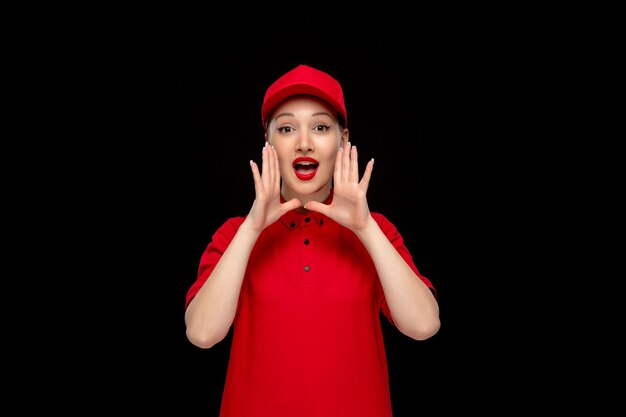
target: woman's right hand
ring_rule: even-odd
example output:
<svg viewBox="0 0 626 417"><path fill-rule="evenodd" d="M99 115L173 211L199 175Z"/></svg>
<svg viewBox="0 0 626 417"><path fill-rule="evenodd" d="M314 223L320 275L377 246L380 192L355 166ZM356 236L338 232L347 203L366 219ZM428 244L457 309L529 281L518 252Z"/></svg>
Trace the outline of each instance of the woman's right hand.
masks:
<svg viewBox="0 0 626 417"><path fill-rule="evenodd" d="M295 198L284 203L280 203L280 185L281 179L277 155L273 146L266 142L262 152L262 169L260 172L257 164L251 160L250 163L254 180L255 190L256 195L251 209L246 219L250 228L259 233L267 227L276 221L286 213L303 205L300 200Z"/></svg>

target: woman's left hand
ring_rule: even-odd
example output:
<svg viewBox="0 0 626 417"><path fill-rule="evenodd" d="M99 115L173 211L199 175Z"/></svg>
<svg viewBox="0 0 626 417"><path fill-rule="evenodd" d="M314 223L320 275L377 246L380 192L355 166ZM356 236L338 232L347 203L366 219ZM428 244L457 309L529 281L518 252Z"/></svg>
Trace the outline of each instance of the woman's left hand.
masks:
<svg viewBox="0 0 626 417"><path fill-rule="evenodd" d="M333 198L329 205L315 201L310 201L303 208L323 214L340 224L356 232L366 227L371 218L366 195L373 168L374 161L372 158L367 164L362 178L359 182L358 159L357 148L348 142L346 148L340 148L337 154L334 171Z"/></svg>

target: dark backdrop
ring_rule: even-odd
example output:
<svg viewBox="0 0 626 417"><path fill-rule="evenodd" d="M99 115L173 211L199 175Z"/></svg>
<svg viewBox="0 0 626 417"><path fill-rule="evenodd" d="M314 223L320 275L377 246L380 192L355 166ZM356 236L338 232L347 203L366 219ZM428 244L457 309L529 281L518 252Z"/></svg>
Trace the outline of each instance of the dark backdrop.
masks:
<svg viewBox="0 0 626 417"><path fill-rule="evenodd" d="M73 144L71 164L59 168L75 186L69 193L76 204L64 214L73 221L71 261L82 281L71 288L80 292L67 309L73 353L80 357L76 379L83 394L105 408L147 411L169 408L217 416L226 369L230 337L209 351L195 348L185 339L184 294L195 279L199 258L216 228L230 216L246 214L255 195L248 160L258 160L263 143L260 109L265 88L281 74L303 62L333 74L344 86L352 143L358 145L362 167L371 156L376 162L368 194L371 210L383 212L399 229L419 268L438 288L442 325L440 332L428 341L415 342L384 324L395 417L419 415L420 409L449 411L459 406L478 412L496 408L492 398L513 398L511 384L525 366L524 359L512 359L513 351L525 350L524 328L519 325L517 307L525 267L518 260L513 237L526 228L524 217L512 215L529 203L515 196L526 175L517 169L525 151L526 120L532 117L533 78L520 76L534 66L524 53L524 32L509 33L505 25L428 25L428 16L400 15L386 21L377 18L325 19L274 19L223 27L212 24L171 26L160 21L108 29L71 49L69 59L76 64L64 74L72 80L73 106L78 119L78 143ZM108 381L105 389L86 390L92 380Z"/></svg>

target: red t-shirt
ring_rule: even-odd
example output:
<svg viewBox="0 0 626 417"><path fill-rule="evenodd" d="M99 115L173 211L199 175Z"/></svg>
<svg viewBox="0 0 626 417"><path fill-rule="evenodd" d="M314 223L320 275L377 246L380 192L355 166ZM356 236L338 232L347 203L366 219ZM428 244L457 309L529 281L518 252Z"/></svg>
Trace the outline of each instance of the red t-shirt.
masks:
<svg viewBox="0 0 626 417"><path fill-rule="evenodd" d="M388 417L392 415L386 356L380 319L381 311L392 323L390 313L373 262L361 242L353 232L318 213L300 213L293 210L262 232L251 253L240 294L238 309L233 324L233 337L221 408L221 417ZM236 217L228 220L218 229L201 257L197 279L190 288L186 297L185 308L207 279L243 221L244 217ZM435 293L432 283L420 274L394 225L381 214L371 214L403 259Z"/></svg>

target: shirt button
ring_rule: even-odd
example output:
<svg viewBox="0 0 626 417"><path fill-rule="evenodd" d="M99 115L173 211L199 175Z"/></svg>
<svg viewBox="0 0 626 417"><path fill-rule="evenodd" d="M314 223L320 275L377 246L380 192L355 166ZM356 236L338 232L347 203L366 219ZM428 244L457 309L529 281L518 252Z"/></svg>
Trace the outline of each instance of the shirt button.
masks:
<svg viewBox="0 0 626 417"><path fill-rule="evenodd" d="M320 219L319 224L322 225L323 225L324 221L323 219Z"/></svg>
<svg viewBox="0 0 626 417"><path fill-rule="evenodd" d="M306 217L305 220L306 223L310 222L310 218L308 217Z"/></svg>
<svg viewBox="0 0 626 417"><path fill-rule="evenodd" d="M304 239L304 244L307 245L309 244L309 239Z"/></svg>
<svg viewBox="0 0 626 417"><path fill-rule="evenodd" d="M310 271L310 267L307 265L308 266L304 266L304 270L305 272L309 272Z"/></svg>
<svg viewBox="0 0 626 417"><path fill-rule="evenodd" d="M290 223L290 228L294 228L295 227L295 223L293 222Z"/></svg>

